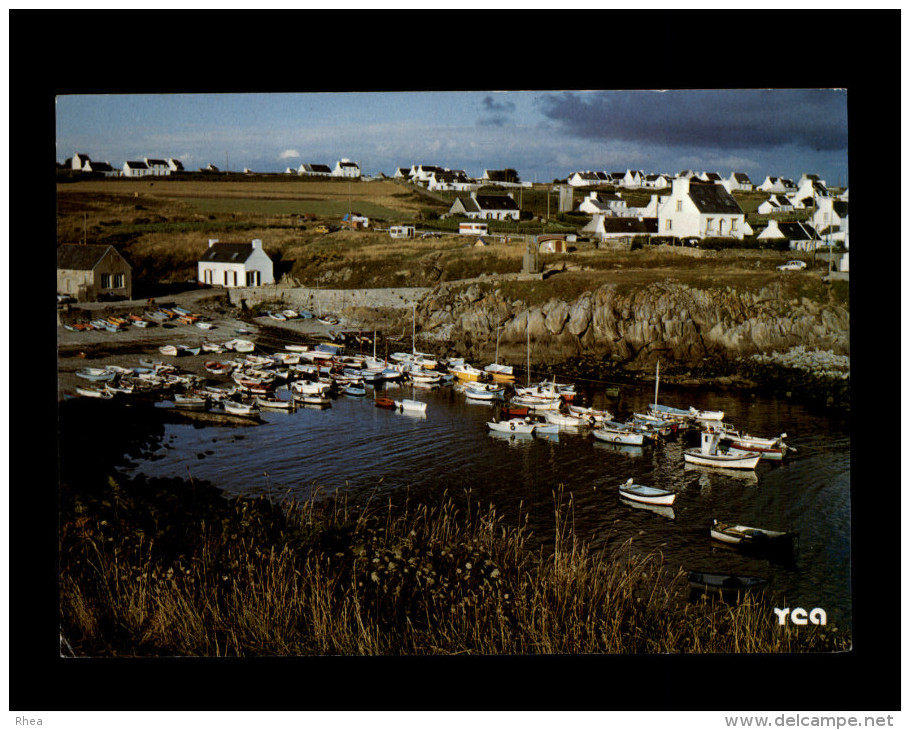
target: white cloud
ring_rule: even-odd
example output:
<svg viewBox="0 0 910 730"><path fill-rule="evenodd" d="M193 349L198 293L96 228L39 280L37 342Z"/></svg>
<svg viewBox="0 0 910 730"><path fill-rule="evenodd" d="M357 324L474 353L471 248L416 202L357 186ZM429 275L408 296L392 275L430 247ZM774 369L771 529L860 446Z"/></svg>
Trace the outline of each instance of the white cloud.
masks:
<svg viewBox="0 0 910 730"><path fill-rule="evenodd" d="M279 159L300 158L301 156L300 152L295 149L287 149L280 153Z"/></svg>

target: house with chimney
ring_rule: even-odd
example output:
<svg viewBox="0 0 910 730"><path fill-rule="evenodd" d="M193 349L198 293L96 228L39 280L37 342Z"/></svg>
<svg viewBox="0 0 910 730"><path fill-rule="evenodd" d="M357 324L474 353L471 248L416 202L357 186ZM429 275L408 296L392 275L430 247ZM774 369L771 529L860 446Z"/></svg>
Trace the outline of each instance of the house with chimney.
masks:
<svg viewBox="0 0 910 730"><path fill-rule="evenodd" d="M244 242L238 243L221 242L217 239L209 239L208 248L198 262L198 275L197 279L200 284L229 288L262 286L274 283L273 261L263 249L261 239L254 239L249 243Z"/></svg>
<svg viewBox="0 0 910 730"><path fill-rule="evenodd" d="M131 265L114 246L107 244L62 244L57 249L57 292L70 295L80 302L88 302L119 299L130 299L132 294Z"/></svg>
<svg viewBox="0 0 910 730"><path fill-rule="evenodd" d="M729 237L741 239L747 234L744 212L732 195L721 184L701 182L693 178L677 177L673 182L671 193L661 205L658 213L659 235L686 238Z"/></svg>
<svg viewBox="0 0 910 730"><path fill-rule="evenodd" d="M335 167L331 175L335 177L352 178L361 178L361 168L355 163L347 158L343 158L337 162Z"/></svg>

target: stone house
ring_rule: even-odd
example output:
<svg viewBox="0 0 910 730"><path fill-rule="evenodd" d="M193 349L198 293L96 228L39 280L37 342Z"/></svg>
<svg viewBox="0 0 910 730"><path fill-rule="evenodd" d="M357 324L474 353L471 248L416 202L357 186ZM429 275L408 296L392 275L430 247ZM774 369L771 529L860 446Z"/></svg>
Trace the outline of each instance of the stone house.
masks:
<svg viewBox="0 0 910 730"><path fill-rule="evenodd" d="M250 243L234 243L220 242L216 239L210 239L207 250L198 262L198 283L229 288L262 286L274 283L273 262L263 249L261 239L255 239Z"/></svg>
<svg viewBox="0 0 910 730"><path fill-rule="evenodd" d="M77 301L88 302L109 299L130 299L132 295L131 264L113 246L106 244L61 244L57 250L57 291L75 297Z"/></svg>

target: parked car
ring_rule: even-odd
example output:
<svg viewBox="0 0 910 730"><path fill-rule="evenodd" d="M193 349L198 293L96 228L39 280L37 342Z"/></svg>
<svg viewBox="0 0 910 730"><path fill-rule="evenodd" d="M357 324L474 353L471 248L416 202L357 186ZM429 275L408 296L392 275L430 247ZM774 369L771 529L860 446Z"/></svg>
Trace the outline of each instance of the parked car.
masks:
<svg viewBox="0 0 910 730"><path fill-rule="evenodd" d="M793 270L800 270L806 268L806 262L799 260L792 260L782 265L777 266L777 269L782 271Z"/></svg>

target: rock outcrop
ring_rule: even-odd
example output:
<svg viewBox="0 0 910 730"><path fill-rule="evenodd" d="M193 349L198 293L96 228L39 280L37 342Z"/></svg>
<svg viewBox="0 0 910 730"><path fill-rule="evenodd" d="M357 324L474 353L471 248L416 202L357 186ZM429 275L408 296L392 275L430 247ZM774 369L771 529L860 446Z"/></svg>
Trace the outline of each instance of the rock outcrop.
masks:
<svg viewBox="0 0 910 730"><path fill-rule="evenodd" d="M734 359L787 351L797 345L849 356L849 311L846 306L790 297L778 283L757 291L738 291L728 287L701 289L667 281L622 293L613 285L605 285L568 302L553 298L540 306L505 299L499 288L474 285L461 289L439 286L421 301L417 311L419 339L467 358L481 360L494 357L498 337L500 362L525 363L530 340L531 363L558 362L577 357L603 358L631 370L651 370L658 358L693 368L707 358Z"/></svg>

